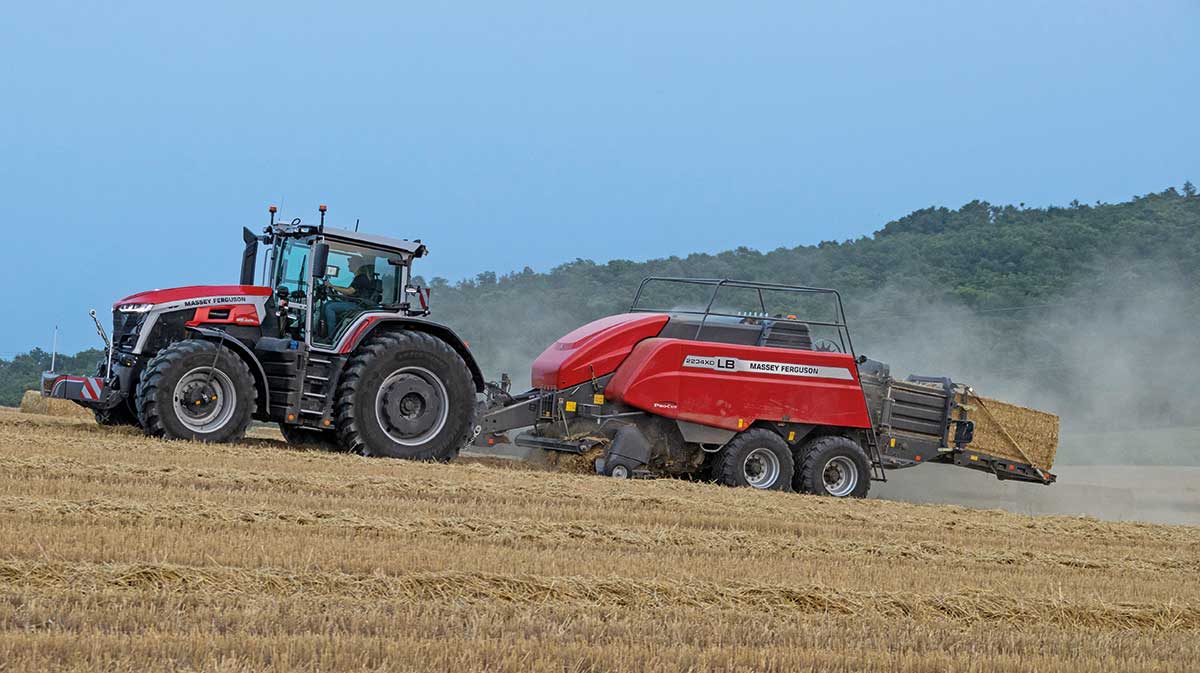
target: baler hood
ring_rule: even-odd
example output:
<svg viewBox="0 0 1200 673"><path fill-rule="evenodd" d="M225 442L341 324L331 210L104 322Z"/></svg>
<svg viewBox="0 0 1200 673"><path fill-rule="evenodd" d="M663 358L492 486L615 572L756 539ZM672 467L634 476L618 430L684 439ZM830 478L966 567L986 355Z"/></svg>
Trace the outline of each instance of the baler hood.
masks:
<svg viewBox="0 0 1200 673"><path fill-rule="evenodd" d="M627 313L602 318L579 327L561 338L543 352L532 364L532 386L548 389L563 389L612 373L628 355L636 344L644 339L657 336L669 320L669 315L661 313Z"/></svg>

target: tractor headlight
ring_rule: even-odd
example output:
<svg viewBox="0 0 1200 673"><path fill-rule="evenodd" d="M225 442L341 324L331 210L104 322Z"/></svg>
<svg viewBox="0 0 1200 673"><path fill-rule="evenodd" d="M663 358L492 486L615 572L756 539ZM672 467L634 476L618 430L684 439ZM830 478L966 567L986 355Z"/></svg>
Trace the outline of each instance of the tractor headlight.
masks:
<svg viewBox="0 0 1200 673"><path fill-rule="evenodd" d="M154 307L154 304L146 303L134 303L132 304L124 304L117 307L117 311L124 313L146 313Z"/></svg>

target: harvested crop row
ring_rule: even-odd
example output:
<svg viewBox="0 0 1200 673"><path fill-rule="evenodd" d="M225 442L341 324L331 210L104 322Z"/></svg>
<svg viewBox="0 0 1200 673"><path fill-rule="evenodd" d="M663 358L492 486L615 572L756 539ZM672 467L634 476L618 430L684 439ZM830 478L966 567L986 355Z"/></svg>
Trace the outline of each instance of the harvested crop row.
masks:
<svg viewBox="0 0 1200 673"><path fill-rule="evenodd" d="M869 558L894 561L902 559L941 563L1051 566L1106 571L1178 572L1188 574L1200 573L1200 558L1142 558L1127 556L1115 558L952 546L933 542L890 544L833 538L799 539L789 534L766 534L746 535L728 531L635 526L576 521L558 522L522 518L504 519L459 516L402 518L365 516L350 510L282 510L265 507L243 508L179 502L150 504L129 500L93 499L78 501L0 495L0 513L32 514L58 521L73 518L92 521L98 518L141 521L180 526L200 522L217 522L262 525L315 526L356 531L394 534L411 538L436 538L526 546L532 545L561 550L564 546L589 547L669 548L748 556Z"/></svg>
<svg viewBox="0 0 1200 673"><path fill-rule="evenodd" d="M807 497L776 497L669 480L646 483L617 483L603 478L521 472L474 466L454 466L454 479L445 478L444 469L418 464L380 464L380 474L340 473L324 469L289 472L287 462L264 463L252 470L183 466L160 462L145 464L122 462L135 456L112 454L105 462L36 455L0 456L0 470L45 480L58 479L71 482L111 480L133 489L166 487L296 493L335 498L372 496L436 506L454 503L525 511L549 503L563 516L574 512L598 512L619 506L625 520L639 524L651 520L689 525L722 527L736 517L740 528L799 530L799 526L841 523L879 531L947 530L984 526L989 533L1004 532L1023 539L1042 538L1048 543L1068 537L1124 548L1137 541L1190 547L1200 552L1200 529L1098 521L1075 517L1031 517L959 507L932 507L873 501L849 503ZM377 464L381 463L343 455L344 462ZM276 450L287 458L287 450Z"/></svg>
<svg viewBox="0 0 1200 673"><path fill-rule="evenodd" d="M355 575L333 572L286 573L267 569L253 570L224 567L191 567L162 564L95 564L0 560L0 587L88 591L123 590L217 594L251 594L447 602L571 603L603 608L637 609L675 606L737 608L805 614L824 613L894 617L919 620L948 619L960 623L1012 623L1030 626L1041 623L1083 628L1154 630L1200 629L1200 607L1184 605L1082 603L1051 597L1039 604L981 591L938 594L877 593L818 587L668 581L636 581L618 576L577 578L450 572L401 575Z"/></svg>

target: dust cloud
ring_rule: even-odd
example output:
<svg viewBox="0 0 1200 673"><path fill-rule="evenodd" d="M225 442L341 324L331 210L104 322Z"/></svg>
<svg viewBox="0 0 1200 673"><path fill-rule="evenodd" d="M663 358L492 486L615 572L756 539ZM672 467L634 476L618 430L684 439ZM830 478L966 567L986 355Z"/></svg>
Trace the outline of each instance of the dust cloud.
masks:
<svg viewBox="0 0 1200 673"><path fill-rule="evenodd" d="M963 475L953 468L921 468L889 474L893 481L876 489L880 497L923 502L954 502L1031 513L1085 514L1105 518L1200 524L1200 398L1195 393L1200 374L1200 311L1196 291L1168 269L1122 269L1116 264L1103 264L1104 271L1062 293L1065 299L1038 300L974 311L962 304L924 300L934 292L889 283L868 301L853 306L852 329L858 316L858 352L890 364L894 375L942 375L972 386L981 394L1059 414L1062 432L1055 470L1060 482L1049 487L999 482L986 473Z"/></svg>

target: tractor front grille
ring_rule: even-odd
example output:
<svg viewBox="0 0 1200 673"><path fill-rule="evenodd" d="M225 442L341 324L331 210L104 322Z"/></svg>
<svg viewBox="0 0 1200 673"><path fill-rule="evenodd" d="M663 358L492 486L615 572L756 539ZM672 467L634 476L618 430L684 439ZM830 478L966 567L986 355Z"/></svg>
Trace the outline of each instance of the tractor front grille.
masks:
<svg viewBox="0 0 1200 673"><path fill-rule="evenodd" d="M116 348L131 350L136 346L140 330L145 318L146 313L127 313L113 310L113 327L112 342Z"/></svg>

